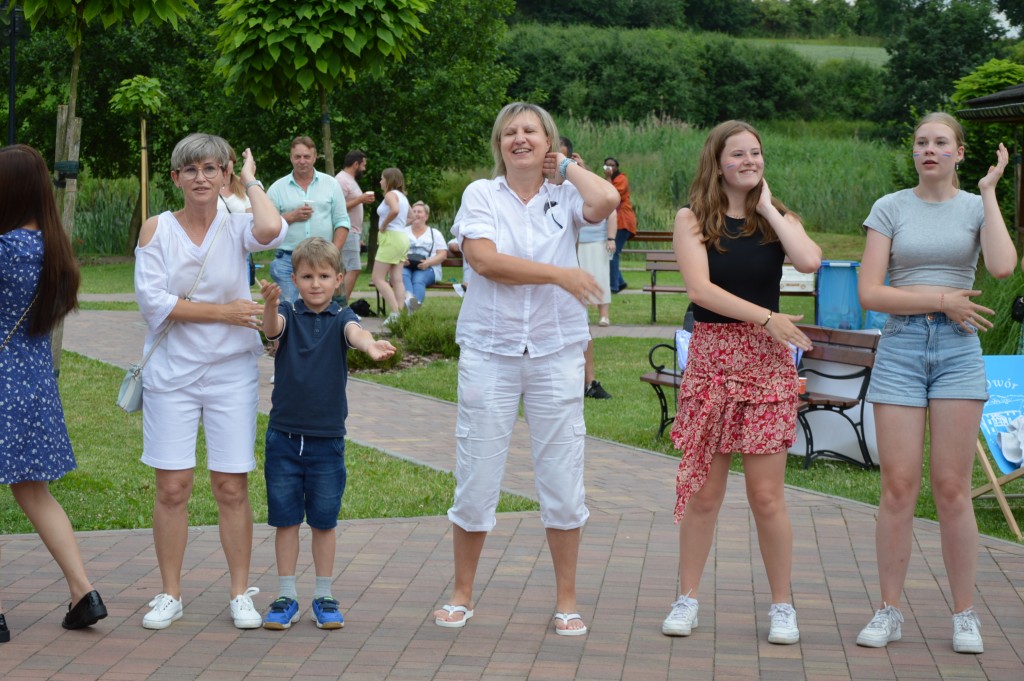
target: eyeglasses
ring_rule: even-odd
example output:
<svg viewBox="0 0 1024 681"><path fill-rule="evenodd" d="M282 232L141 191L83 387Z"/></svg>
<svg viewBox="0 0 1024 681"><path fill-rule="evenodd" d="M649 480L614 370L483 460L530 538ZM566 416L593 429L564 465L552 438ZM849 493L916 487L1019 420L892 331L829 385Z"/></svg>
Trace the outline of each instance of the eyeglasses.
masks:
<svg viewBox="0 0 1024 681"><path fill-rule="evenodd" d="M213 180L223 172L224 166L212 164L208 164L201 167L191 165L178 169L179 177L187 181L193 181L197 178L200 171L201 170L204 177L209 180Z"/></svg>

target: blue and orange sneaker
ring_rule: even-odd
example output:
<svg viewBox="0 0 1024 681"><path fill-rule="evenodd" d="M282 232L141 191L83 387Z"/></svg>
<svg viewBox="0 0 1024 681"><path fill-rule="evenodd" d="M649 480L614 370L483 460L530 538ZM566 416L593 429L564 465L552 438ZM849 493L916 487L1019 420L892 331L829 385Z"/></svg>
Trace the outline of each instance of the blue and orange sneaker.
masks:
<svg viewBox="0 0 1024 681"><path fill-rule="evenodd" d="M298 604L296 600L283 596L276 599L270 606L263 620L263 628L273 630L282 630L290 628L291 625L299 619Z"/></svg>
<svg viewBox="0 0 1024 681"><path fill-rule="evenodd" d="M311 616L319 629L338 629L344 627L344 618L340 611L339 602L335 599L331 597L320 597L313 600Z"/></svg>

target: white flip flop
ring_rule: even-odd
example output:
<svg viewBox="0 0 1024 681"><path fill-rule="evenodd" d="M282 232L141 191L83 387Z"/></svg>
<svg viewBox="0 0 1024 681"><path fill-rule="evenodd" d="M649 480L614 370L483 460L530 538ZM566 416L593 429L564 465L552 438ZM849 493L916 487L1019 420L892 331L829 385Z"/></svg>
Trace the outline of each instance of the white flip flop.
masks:
<svg viewBox="0 0 1024 681"><path fill-rule="evenodd" d="M451 615L457 613L463 613L463 618L459 620L453 621L435 618L435 624L442 627L451 628L461 628L465 626L467 620L473 617L475 611L469 609L465 606L455 606L446 604L441 608Z"/></svg>
<svg viewBox="0 0 1024 681"><path fill-rule="evenodd" d="M579 636L584 635L588 632L588 628L584 625L583 627L576 629L571 629L565 628L559 629L556 625L555 630L556 634L563 636ZM583 621L580 613L554 613L554 620L560 620L567 625L570 621L577 620Z"/></svg>

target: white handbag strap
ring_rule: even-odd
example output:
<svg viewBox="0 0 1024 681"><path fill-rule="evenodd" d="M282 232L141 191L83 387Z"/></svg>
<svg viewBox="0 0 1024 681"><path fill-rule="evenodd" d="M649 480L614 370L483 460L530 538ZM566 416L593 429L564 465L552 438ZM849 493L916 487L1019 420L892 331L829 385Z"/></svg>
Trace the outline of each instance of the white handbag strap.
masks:
<svg viewBox="0 0 1024 681"><path fill-rule="evenodd" d="M215 242L221 231L227 218L222 218L212 239L202 262L201 267L196 279L188 293L183 299L190 300L198 285L204 272ZM150 348L137 367L140 372L150 358L153 353L167 335L176 322L172 321L167 324L164 330Z"/></svg>

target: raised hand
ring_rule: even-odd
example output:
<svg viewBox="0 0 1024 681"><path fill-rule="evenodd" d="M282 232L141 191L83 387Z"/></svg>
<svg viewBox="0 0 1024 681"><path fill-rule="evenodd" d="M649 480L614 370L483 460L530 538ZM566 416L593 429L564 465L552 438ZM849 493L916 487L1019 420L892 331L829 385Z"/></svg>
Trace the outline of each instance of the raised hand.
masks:
<svg viewBox="0 0 1024 681"><path fill-rule="evenodd" d="M978 185L981 190L990 188L994 189L996 185L1001 178L1008 163L1009 158L1008 151L1002 142L996 150L997 162L995 166L990 166L986 175L980 179Z"/></svg>

